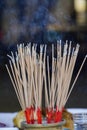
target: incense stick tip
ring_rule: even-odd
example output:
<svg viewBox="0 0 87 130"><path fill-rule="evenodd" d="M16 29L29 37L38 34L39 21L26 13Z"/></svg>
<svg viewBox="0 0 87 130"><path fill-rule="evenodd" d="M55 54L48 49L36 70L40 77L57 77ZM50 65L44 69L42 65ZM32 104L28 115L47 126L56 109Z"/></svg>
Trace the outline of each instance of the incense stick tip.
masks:
<svg viewBox="0 0 87 130"><path fill-rule="evenodd" d="M87 58L87 53L85 57Z"/></svg>

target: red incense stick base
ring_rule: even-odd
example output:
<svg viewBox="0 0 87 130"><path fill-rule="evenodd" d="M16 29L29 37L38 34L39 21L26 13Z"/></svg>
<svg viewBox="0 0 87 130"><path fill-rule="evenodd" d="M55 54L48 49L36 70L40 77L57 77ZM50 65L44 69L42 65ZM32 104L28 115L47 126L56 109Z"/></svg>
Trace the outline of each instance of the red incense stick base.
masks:
<svg viewBox="0 0 87 130"><path fill-rule="evenodd" d="M48 108L46 111L47 123L52 123L53 113L53 109L52 108Z"/></svg>
<svg viewBox="0 0 87 130"><path fill-rule="evenodd" d="M28 108L26 108L25 113L26 120L28 124L34 124L34 108L32 107Z"/></svg>
<svg viewBox="0 0 87 130"><path fill-rule="evenodd" d="M54 121L56 123L61 121L62 119L62 114L63 110L59 111L57 106L56 108Z"/></svg>
<svg viewBox="0 0 87 130"><path fill-rule="evenodd" d="M38 124L42 124L42 113L40 108L37 108L37 122Z"/></svg>

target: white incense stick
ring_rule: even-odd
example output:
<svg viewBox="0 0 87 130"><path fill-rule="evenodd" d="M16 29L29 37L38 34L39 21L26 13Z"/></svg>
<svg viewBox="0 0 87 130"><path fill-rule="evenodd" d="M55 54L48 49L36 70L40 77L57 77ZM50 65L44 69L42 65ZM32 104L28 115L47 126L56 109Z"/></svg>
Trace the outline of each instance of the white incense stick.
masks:
<svg viewBox="0 0 87 130"><path fill-rule="evenodd" d="M78 78L84 64L87 58L87 55L86 55L83 61L77 74L73 83L69 92L67 96L66 101L66 103L70 95L75 84Z"/></svg>
<svg viewBox="0 0 87 130"><path fill-rule="evenodd" d="M78 54L79 50L79 46L77 43L76 48L71 47L71 41L69 45L67 40L63 47L62 48L62 43L60 40L59 45L57 42L57 57L56 59L54 54L55 50L54 45L52 45L52 53L51 57L52 63L50 66L49 56L46 55L46 45L40 45L40 51L38 55L37 50L37 45L33 44L34 45L28 44L28 45L24 47L24 44L21 44L17 46L17 51L15 54L15 56L11 51L11 56L8 55L11 61L9 62L10 66L10 68L6 65L7 70L11 80L21 107L23 110L27 108L25 107L29 107L33 106L35 108L35 112L39 106L40 110L42 107L42 99L44 96L45 102L45 107L51 108L55 109L57 106L60 112L65 105L69 97L76 82L84 64L86 60L87 56L84 59L76 76L71 88L70 87L71 80L72 78L73 72ZM43 87L44 85L44 89L45 95L43 95ZM50 72L50 68L51 66L51 70Z"/></svg>

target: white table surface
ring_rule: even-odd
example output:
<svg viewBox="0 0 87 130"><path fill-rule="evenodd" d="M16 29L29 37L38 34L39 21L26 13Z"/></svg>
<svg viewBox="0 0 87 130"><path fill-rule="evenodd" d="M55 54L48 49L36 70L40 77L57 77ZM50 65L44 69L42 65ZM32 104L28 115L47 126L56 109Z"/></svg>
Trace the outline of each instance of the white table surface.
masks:
<svg viewBox="0 0 87 130"><path fill-rule="evenodd" d="M17 112L13 113L6 113L2 112L4 113L0 113L0 122L6 124L6 127L4 128L0 128L0 130L18 130L18 128L14 128L13 125L13 118L16 116Z"/></svg>
<svg viewBox="0 0 87 130"><path fill-rule="evenodd" d="M73 114L78 113L87 113L87 108L83 109L85 108L68 108L70 109L66 109Z"/></svg>
<svg viewBox="0 0 87 130"><path fill-rule="evenodd" d="M0 113L0 121L1 123L5 123L7 127L3 128L0 128L0 130L18 130L18 128L14 128L13 125L13 118L16 116L17 112L11 113L6 113L2 112L4 113ZM70 109L66 109L73 114L78 113L87 113L87 109L81 108L80 109L74 108L75 109L69 108Z"/></svg>

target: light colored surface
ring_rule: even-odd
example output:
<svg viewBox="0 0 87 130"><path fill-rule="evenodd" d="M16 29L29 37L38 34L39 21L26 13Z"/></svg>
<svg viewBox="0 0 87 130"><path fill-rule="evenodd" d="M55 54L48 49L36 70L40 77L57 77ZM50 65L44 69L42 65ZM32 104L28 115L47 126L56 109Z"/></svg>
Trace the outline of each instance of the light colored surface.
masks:
<svg viewBox="0 0 87 130"><path fill-rule="evenodd" d="M15 128L12 127L8 128L0 128L0 130L18 130L18 128Z"/></svg>
<svg viewBox="0 0 87 130"><path fill-rule="evenodd" d="M7 127L13 127L13 119L16 115L18 113L14 112L16 113L0 113L0 122L6 124Z"/></svg>
<svg viewBox="0 0 87 130"><path fill-rule="evenodd" d="M77 108L72 109L74 108L69 108L71 109L66 109L73 114L78 113L87 113L87 109L81 108L77 109Z"/></svg>

